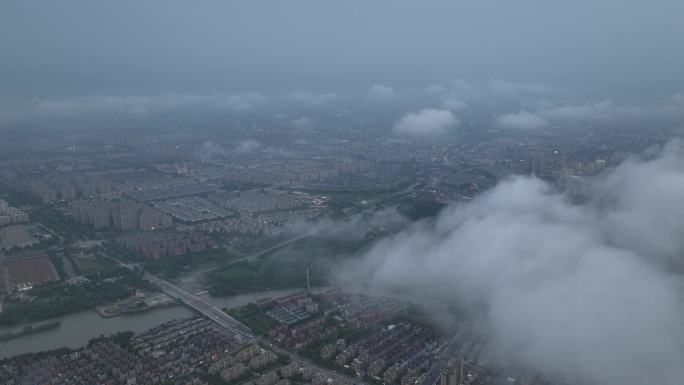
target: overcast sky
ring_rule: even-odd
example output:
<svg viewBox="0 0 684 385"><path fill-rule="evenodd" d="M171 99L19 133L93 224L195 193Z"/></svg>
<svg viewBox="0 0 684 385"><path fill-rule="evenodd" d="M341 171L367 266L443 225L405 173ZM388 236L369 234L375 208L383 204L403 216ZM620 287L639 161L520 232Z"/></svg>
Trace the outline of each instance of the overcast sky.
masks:
<svg viewBox="0 0 684 385"><path fill-rule="evenodd" d="M485 0L415 1L391 0L277 0L185 1L5 0L0 3L0 98L51 97L95 95L135 95L174 92L185 93L268 92L298 89L344 92L346 88L365 88L374 84L408 87L438 83L456 77L478 82L493 78L575 89L621 101L667 97L684 89L684 22L684 3L680 0L582 0L566 1L532 0L503 1Z"/></svg>

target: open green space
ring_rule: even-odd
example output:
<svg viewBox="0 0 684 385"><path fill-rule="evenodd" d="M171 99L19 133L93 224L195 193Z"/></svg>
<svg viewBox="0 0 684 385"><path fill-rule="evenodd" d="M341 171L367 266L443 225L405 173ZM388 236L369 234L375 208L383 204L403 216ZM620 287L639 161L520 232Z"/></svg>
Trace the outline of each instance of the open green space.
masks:
<svg viewBox="0 0 684 385"><path fill-rule="evenodd" d="M99 305L116 301L133 295L137 289L155 290L155 287L127 269L115 267L110 268L88 276L89 282L78 285L70 285L63 282L50 283L34 287L27 294L35 298L29 302L23 302L16 300L5 300L5 310L0 314L0 326L12 326L23 323L34 322L61 316L71 313L89 309Z"/></svg>
<svg viewBox="0 0 684 385"><path fill-rule="evenodd" d="M208 278L208 284L211 294L217 296L226 296L261 290L306 287L306 269L310 269L310 282L312 286L322 286L329 283L330 273L329 269L338 262L362 254L380 235L371 230L365 237L356 240L315 237L306 237L282 248L271 252L253 261L241 261L215 271Z"/></svg>
<svg viewBox="0 0 684 385"><path fill-rule="evenodd" d="M143 264L144 269L154 274L159 275L166 279L171 279L176 278L183 273L187 273L201 266L216 263L224 262L234 257L230 252L223 248L216 248L194 253L190 253L178 256L162 257L164 258L146 260Z"/></svg>
<svg viewBox="0 0 684 385"><path fill-rule="evenodd" d="M230 309L228 313L249 327L258 334L265 335L269 330L278 325L278 322L267 316L259 309L257 305L252 303L238 308Z"/></svg>

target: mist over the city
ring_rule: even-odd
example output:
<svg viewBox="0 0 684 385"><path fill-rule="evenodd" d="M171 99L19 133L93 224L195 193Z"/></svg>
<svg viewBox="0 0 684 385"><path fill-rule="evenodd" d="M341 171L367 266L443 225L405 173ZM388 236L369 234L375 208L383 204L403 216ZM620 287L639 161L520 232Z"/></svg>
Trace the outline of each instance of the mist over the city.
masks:
<svg viewBox="0 0 684 385"><path fill-rule="evenodd" d="M512 358L522 364L562 374L566 378L603 384L677 383L682 376L684 353L684 330L679 321L684 313L681 273L683 252L680 196L684 178L684 154L681 142L672 142L650 160L630 159L606 176L583 182L592 194L584 203L571 203L571 197L538 179L522 176L506 180L470 202L446 207L433 223L420 223L379 242L360 260L341 268L338 278L348 285L363 285L406 291L414 295L455 304L470 303L484 313L485 328L489 331L493 359Z"/></svg>
<svg viewBox="0 0 684 385"><path fill-rule="evenodd" d="M675 0L519 1L292 0L168 1L9 0L0 4L0 384L381 385L677 385L684 379L684 207L684 50L684 3Z"/></svg>

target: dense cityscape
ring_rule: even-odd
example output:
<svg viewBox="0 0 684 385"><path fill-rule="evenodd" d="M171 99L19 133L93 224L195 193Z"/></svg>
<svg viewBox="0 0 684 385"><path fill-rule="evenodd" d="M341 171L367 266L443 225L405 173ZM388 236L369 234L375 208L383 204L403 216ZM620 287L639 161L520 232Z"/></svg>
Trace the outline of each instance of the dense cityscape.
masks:
<svg viewBox="0 0 684 385"><path fill-rule="evenodd" d="M684 204L684 99L681 4L665 0L550 3L527 0L505 3L389 0L336 2L323 0L202 2L121 0L114 2L9 0L0 7L0 385L679 385L684 377Z"/></svg>
<svg viewBox="0 0 684 385"><path fill-rule="evenodd" d="M438 142L422 139L362 138L334 128L306 135L306 144L293 143L278 153L267 147L238 150L244 141L269 141L269 136L257 130L240 140L193 140L174 135L122 135L89 137L65 147L25 147L26 156L5 157L0 163L2 273L0 277L1 308L0 323L10 330L1 335L5 342L60 329L54 320L72 313L95 310L103 319L128 316L175 306L189 306L201 315L167 321L147 331L135 333L123 329L110 336L91 335L86 347L57 348L46 353L23 352L16 358L5 357L1 377L4 384L60 383L145 384L165 383L287 385L293 381L320 384L493 384L543 384L548 380L528 368L505 365L486 348L488 337L468 316L455 311L461 326L445 328L432 322L424 305L389 298L346 293L337 289L317 289L335 284L332 266L371 246L377 239L401 230L411 221L434 217L450 201L467 202L512 175L533 175L561 188L575 178L599 176L620 164L630 153L666 142L665 136L595 130L590 137L567 134L549 136L474 138L463 136ZM223 307L220 297L266 291L264 297L231 309ZM327 222L351 224L360 234L330 236ZM397 212L401 220L372 220L388 210ZM266 294L275 289L301 290L275 299Z"/></svg>

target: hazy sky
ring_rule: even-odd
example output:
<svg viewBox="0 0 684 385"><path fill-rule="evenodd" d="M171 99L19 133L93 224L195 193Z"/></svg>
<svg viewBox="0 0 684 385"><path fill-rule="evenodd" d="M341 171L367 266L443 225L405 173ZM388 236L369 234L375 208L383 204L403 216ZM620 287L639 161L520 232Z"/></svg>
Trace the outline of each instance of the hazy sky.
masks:
<svg viewBox="0 0 684 385"><path fill-rule="evenodd" d="M457 77L480 82L492 78L575 89L619 100L665 97L684 90L684 22L684 3L680 0L586 0L564 1L538 0L465 0L431 1L378 0L275 0L187 1L5 0L0 3L0 98L98 95L137 95L170 92L186 93L287 91L300 88L338 92L355 87L364 89L374 84L386 84L396 87L424 86Z"/></svg>

